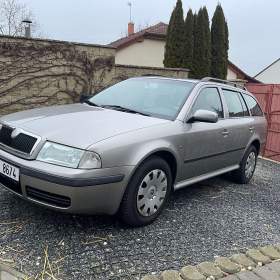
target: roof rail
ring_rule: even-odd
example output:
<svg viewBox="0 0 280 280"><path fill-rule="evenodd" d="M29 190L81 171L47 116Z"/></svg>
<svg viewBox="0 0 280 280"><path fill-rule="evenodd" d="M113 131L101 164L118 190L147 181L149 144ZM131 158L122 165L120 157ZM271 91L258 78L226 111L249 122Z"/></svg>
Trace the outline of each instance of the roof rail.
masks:
<svg viewBox="0 0 280 280"><path fill-rule="evenodd" d="M206 77L200 80L203 82L215 82L223 84L231 85L237 88L240 88L244 90L247 90L245 86L242 85L237 82L236 82L225 80L224 80L210 77Z"/></svg>

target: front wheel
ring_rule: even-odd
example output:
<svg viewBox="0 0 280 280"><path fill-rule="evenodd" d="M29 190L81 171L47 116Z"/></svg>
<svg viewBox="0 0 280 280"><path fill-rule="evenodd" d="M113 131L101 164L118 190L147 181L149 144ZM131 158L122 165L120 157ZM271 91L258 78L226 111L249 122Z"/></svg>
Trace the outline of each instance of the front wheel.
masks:
<svg viewBox="0 0 280 280"><path fill-rule="evenodd" d="M136 171L128 185L122 201L119 213L122 220L127 224L133 226L141 226L149 224L157 218L162 210L169 196L172 183L172 177L170 168L166 161L156 156L148 159L142 163Z"/></svg>
<svg viewBox="0 0 280 280"><path fill-rule="evenodd" d="M245 184L249 183L253 176L256 168L258 154L256 148L253 146L251 146L246 152L241 162L240 167L240 168L232 173L234 181L241 184Z"/></svg>

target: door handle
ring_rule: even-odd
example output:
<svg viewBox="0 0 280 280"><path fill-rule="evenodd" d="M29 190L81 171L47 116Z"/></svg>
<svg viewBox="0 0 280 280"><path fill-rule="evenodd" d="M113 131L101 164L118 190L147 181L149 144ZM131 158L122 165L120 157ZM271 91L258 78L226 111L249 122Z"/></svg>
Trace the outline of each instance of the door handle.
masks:
<svg viewBox="0 0 280 280"><path fill-rule="evenodd" d="M226 130L223 130L222 134L225 138L226 137L229 135L229 131L225 129Z"/></svg>

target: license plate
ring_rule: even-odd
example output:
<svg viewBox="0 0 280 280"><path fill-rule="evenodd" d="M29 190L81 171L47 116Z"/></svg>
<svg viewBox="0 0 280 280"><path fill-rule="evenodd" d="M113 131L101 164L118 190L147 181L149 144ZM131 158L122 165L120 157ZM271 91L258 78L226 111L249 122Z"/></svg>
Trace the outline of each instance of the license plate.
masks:
<svg viewBox="0 0 280 280"><path fill-rule="evenodd" d="M0 173L16 181L19 181L19 177L20 171L19 173L19 168L16 167L1 160L0 161Z"/></svg>

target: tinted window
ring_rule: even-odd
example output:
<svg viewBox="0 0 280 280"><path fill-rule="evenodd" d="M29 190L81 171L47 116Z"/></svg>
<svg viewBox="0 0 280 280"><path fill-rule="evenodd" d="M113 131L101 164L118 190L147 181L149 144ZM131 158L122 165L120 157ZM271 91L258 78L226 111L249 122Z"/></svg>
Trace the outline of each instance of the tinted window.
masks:
<svg viewBox="0 0 280 280"><path fill-rule="evenodd" d="M246 110L247 112L246 106L244 109L241 102L241 97L239 93L234 91L223 89L224 95L227 105L229 112L229 117L242 117L246 116ZM248 112L247 113L248 115Z"/></svg>
<svg viewBox="0 0 280 280"><path fill-rule="evenodd" d="M199 110L199 109L212 111L218 114L219 118L223 118L223 111L221 101L218 90L215 88L204 88L200 93L193 106L192 110L192 114Z"/></svg>
<svg viewBox="0 0 280 280"><path fill-rule="evenodd" d="M185 81L178 81L166 79L146 78L137 78L135 79L130 79L119 83L102 91L90 99L91 102L101 106L119 106L157 117L169 119L172 119L176 117L189 95L194 85L193 83Z"/></svg>
<svg viewBox="0 0 280 280"><path fill-rule="evenodd" d="M253 116L263 116L263 113L260 107L254 98L246 94L243 95L245 100L252 115Z"/></svg>

